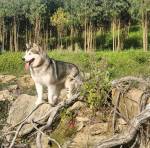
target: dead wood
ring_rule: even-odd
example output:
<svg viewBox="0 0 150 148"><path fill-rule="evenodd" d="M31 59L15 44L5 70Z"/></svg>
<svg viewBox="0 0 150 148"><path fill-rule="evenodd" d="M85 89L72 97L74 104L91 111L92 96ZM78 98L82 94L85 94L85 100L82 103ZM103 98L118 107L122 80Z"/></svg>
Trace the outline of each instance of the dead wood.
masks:
<svg viewBox="0 0 150 148"><path fill-rule="evenodd" d="M66 100L61 102L54 107L51 108L48 113L39 119L35 121L28 121L29 118L43 103L34 108L33 109L29 114L27 117L26 117L21 121L15 125L8 128L1 137L2 138L6 137L7 135L11 135L13 136L12 141L9 141L9 143L10 143L8 147L11 148L15 146L15 142L17 139L20 131L25 124L31 124L34 128L36 130L35 132L37 135L36 141L37 145L38 148L41 148L42 146L41 139L43 135L45 135L44 131L48 130L52 125L53 122L55 121L56 117L60 115L60 111L64 108L66 108L72 105L77 101L78 101L80 93L73 95L72 97ZM58 142L54 139L53 139L48 136L48 138L50 141L55 143L58 147L59 148L61 147ZM37 127L40 126L40 128ZM35 123L37 124L34 124Z"/></svg>
<svg viewBox="0 0 150 148"><path fill-rule="evenodd" d="M113 80L111 84L112 84L112 87L115 87L120 83L132 81L136 81L144 84L147 85L150 85L150 84L149 84L150 80L144 80L143 78L139 78L131 76L126 76L128 77L124 77L120 79L114 80Z"/></svg>
<svg viewBox="0 0 150 148"><path fill-rule="evenodd" d="M115 131L115 127L117 115L124 119L127 123L128 127L127 130L120 134L115 135L111 138L110 139L98 142L95 147L98 148L105 148L120 147L124 147L122 146L129 147L127 146L129 143L133 145L130 147L133 147L139 142L141 137L139 135L141 134L139 134L142 129L141 127L143 127L149 122L150 116L150 107L148 104L148 100L150 97L150 89L149 91L150 86L150 82L147 78L147 80L140 78L129 76L128 77L120 78L122 79L112 81L112 88L115 88L117 91L117 95L115 96L115 100L114 104L112 126L113 124L113 134ZM141 90L141 85L143 85L142 90L143 92L139 98L139 102L137 102L138 105L136 106L140 108L140 110L139 114L135 114L133 118L130 121L127 115L127 117L123 116L122 112L119 112L120 107L119 105L121 100L128 91L134 87L136 86L132 85L133 82L137 82L139 85L139 86ZM125 111L128 116L127 108ZM122 105L126 105L125 103Z"/></svg>
<svg viewBox="0 0 150 148"><path fill-rule="evenodd" d="M144 110L132 120L131 119L131 123L129 127L125 133L116 135L109 139L105 141L97 143L95 147L98 148L110 148L120 146L126 145L127 144L137 136L138 131L143 124L147 122L150 118L150 107Z"/></svg>

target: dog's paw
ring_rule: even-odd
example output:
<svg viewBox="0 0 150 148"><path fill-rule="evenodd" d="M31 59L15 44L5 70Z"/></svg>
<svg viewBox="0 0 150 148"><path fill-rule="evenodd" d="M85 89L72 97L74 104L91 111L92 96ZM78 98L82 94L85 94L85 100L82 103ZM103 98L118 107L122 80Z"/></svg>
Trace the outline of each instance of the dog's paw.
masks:
<svg viewBox="0 0 150 148"><path fill-rule="evenodd" d="M41 100L37 100L35 103L36 107L37 106L43 103L43 101Z"/></svg>
<svg viewBox="0 0 150 148"><path fill-rule="evenodd" d="M56 105L57 103L57 96L53 96L53 98L49 99L48 100L49 103L52 107Z"/></svg>

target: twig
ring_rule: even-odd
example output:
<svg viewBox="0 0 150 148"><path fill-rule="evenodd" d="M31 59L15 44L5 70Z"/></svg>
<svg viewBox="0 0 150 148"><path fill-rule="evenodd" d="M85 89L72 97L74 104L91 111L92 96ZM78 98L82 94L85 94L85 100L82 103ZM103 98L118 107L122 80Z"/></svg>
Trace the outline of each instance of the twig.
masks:
<svg viewBox="0 0 150 148"><path fill-rule="evenodd" d="M57 106L52 108L51 110L51 114L47 122L48 123L39 129L42 131L43 131L50 127L52 123L55 118L56 115L62 108L67 107L76 101L77 101L78 97L79 97L80 93L73 95L72 97L64 101L59 103ZM37 135L36 139L36 143L38 148L42 148L41 141L41 135L40 131Z"/></svg>
<svg viewBox="0 0 150 148"><path fill-rule="evenodd" d="M31 121L32 126L39 132L43 135L46 135L49 140L55 143L58 147L59 148L61 148L60 144L54 139L50 137L47 135L34 125L33 121Z"/></svg>
<svg viewBox="0 0 150 148"><path fill-rule="evenodd" d="M150 119L150 108L147 108L144 110L138 115L134 118L133 119L131 122L132 127L130 126L127 131L123 134L116 135L113 137L105 141L97 143L95 147L98 148L109 148L116 147L122 145L124 145L128 143L136 136L139 129L142 124L146 122Z"/></svg>
<svg viewBox="0 0 150 148"><path fill-rule="evenodd" d="M43 103L39 104L38 106L34 106L36 107L29 113L30 114L26 116L23 120L12 126L7 129L8 131L16 127L24 122L32 115L34 111L38 109L42 104L45 104Z"/></svg>
<svg viewBox="0 0 150 148"><path fill-rule="evenodd" d="M116 120L116 115L117 109L119 105L120 98L121 92L119 92L116 100L114 109L112 122L113 130L113 134L115 134L115 130Z"/></svg>
<svg viewBox="0 0 150 148"><path fill-rule="evenodd" d="M12 131L5 133L1 136L0 137L1 138L6 137L4 136L10 135L16 133L16 131Z"/></svg>
<svg viewBox="0 0 150 148"><path fill-rule="evenodd" d="M12 148L14 145L16 139L21 129L25 123L24 121L23 123L21 123L17 130L13 139L9 147L10 148Z"/></svg>

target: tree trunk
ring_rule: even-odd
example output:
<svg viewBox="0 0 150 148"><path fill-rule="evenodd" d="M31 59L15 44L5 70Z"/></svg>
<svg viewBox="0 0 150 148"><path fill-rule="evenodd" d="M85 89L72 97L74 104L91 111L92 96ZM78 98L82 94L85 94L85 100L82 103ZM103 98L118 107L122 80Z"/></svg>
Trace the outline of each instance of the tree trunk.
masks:
<svg viewBox="0 0 150 148"><path fill-rule="evenodd" d="M116 49L115 36L115 27L116 29L115 21L115 17L112 22L112 29L113 41L113 53Z"/></svg>
<svg viewBox="0 0 150 148"><path fill-rule="evenodd" d="M117 33L118 40L116 41L118 41L117 46L117 50L118 52L121 48L120 44L121 46L120 41L120 18L118 21L118 35Z"/></svg>
<svg viewBox="0 0 150 148"><path fill-rule="evenodd" d="M16 16L14 16L14 25L13 23L14 29L14 39L13 37L14 41L14 46L16 53L18 50L17 37L17 25Z"/></svg>
<svg viewBox="0 0 150 148"><path fill-rule="evenodd" d="M146 52L148 49L148 23L147 16L147 12L143 12L142 19L143 33L143 50Z"/></svg>
<svg viewBox="0 0 150 148"><path fill-rule="evenodd" d="M48 50L48 28L47 26L46 33L46 50Z"/></svg>
<svg viewBox="0 0 150 148"><path fill-rule="evenodd" d="M3 33L2 28L3 28L2 23L2 18L0 18L0 50L1 50L2 46L1 48L2 44L2 40L3 38L2 31ZM0 51L0 52L1 52L1 51Z"/></svg>
<svg viewBox="0 0 150 148"><path fill-rule="evenodd" d="M10 31L10 38L9 47L12 52L13 50L13 32L11 28Z"/></svg>
<svg viewBox="0 0 150 148"><path fill-rule="evenodd" d="M87 23L87 28L86 33L87 31L86 36L87 34L86 38L87 48L87 52L91 51L90 50L90 25L91 24Z"/></svg>
<svg viewBox="0 0 150 148"><path fill-rule="evenodd" d="M71 26L71 32L70 36L71 40L71 50L74 51L75 50L74 43L74 29L72 24Z"/></svg>
<svg viewBox="0 0 150 148"><path fill-rule="evenodd" d="M29 42L28 37L28 26L26 21L26 25L25 38L27 44Z"/></svg>
<svg viewBox="0 0 150 148"><path fill-rule="evenodd" d="M34 37L34 41L35 43L39 43L40 41L40 34L41 24L41 20L39 16L36 16L35 24Z"/></svg>
<svg viewBox="0 0 150 148"><path fill-rule="evenodd" d="M87 19L85 17L84 24L84 51L87 52Z"/></svg>
<svg viewBox="0 0 150 148"><path fill-rule="evenodd" d="M142 5L141 3L142 11L142 23L143 37L143 50L146 52L148 48L148 22L147 17L148 13L147 15L147 10L145 10L145 7L146 3L145 5L146 1L144 0L142 0Z"/></svg>
<svg viewBox="0 0 150 148"><path fill-rule="evenodd" d="M5 22L3 17L2 20L2 45L1 50L3 53L5 46Z"/></svg>

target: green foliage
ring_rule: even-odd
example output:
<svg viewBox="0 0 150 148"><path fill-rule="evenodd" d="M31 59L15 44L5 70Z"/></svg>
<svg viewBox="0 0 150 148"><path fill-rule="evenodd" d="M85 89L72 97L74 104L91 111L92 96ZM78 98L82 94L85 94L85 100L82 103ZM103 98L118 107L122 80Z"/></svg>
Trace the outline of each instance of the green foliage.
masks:
<svg viewBox="0 0 150 148"><path fill-rule="evenodd" d="M65 26L69 25L70 23L70 16L68 12L66 12L61 8L59 8L54 14L51 18L52 25L56 26L58 31L61 32L64 30Z"/></svg>
<svg viewBox="0 0 150 148"><path fill-rule="evenodd" d="M139 51L135 51L131 50L127 51L114 53L110 51L96 52L92 54L88 53L80 52L74 53L76 52L61 51L57 50L48 53L50 57L54 58L55 59L73 63L77 65L80 69L81 71L88 72L88 73L93 71L91 66L95 67L93 63L93 62L98 64L102 63L100 59L106 59L107 63L106 69L109 73L110 79L118 78L124 76L130 75L137 76L150 76L150 67L148 67L149 63L150 56L150 52L144 53L146 52ZM25 73L24 68L24 64L21 58L23 54L24 53L19 53L5 52L7 53L0 54L0 73L14 74L21 75Z"/></svg>
<svg viewBox="0 0 150 148"><path fill-rule="evenodd" d="M16 53L8 52L0 55L0 73L6 74L11 73L16 74L14 75L19 75L25 73L23 66L23 61L21 60L22 54L23 53Z"/></svg>
<svg viewBox="0 0 150 148"><path fill-rule="evenodd" d="M84 82L83 89L86 93L87 102L89 105L91 109L96 110L100 108L107 100L109 96L110 86L110 82L109 71L107 70L108 64L107 66L107 61L106 59L102 59L98 58L96 61L94 57L91 57L93 58L88 60L93 61L89 64L91 64L90 73L91 78L88 81Z"/></svg>
<svg viewBox="0 0 150 148"><path fill-rule="evenodd" d="M133 48L138 49L136 48L141 48L142 46L142 32L138 27L138 29L137 31L135 27L135 31L134 29L131 31L130 32L127 39L125 40L124 45L125 50L126 49Z"/></svg>

